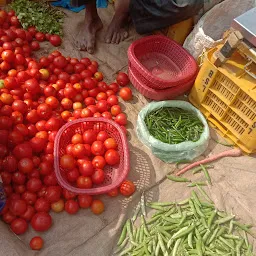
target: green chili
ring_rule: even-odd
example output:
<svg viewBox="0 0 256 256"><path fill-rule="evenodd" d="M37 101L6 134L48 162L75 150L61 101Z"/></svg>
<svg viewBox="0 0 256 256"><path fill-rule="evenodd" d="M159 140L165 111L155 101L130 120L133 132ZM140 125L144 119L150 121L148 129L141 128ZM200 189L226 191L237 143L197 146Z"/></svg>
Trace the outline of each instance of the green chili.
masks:
<svg viewBox="0 0 256 256"><path fill-rule="evenodd" d="M192 182L186 178L175 176L169 175L165 176L170 180L171 180L175 182Z"/></svg>

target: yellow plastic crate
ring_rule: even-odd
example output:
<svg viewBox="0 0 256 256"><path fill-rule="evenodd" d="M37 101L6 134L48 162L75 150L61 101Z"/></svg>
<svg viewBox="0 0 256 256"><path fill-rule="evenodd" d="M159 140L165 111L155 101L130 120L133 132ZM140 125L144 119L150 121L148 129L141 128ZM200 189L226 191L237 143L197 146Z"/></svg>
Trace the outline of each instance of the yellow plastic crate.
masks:
<svg viewBox="0 0 256 256"><path fill-rule="evenodd" d="M212 55L218 48L214 48L206 53L203 64L190 94L189 97L190 102L198 108L206 117L212 126L217 127L222 136L233 141L238 146L246 153L252 153L256 152L256 80L254 76L245 71L248 66L248 59L243 57L236 51L223 67L216 68L211 61ZM252 63L251 65L256 65Z"/></svg>

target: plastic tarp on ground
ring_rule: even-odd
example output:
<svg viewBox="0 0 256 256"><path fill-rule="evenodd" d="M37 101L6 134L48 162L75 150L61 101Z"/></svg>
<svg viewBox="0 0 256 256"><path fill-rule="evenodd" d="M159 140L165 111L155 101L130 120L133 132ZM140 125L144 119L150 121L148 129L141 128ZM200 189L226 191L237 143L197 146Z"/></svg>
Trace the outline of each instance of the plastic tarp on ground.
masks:
<svg viewBox="0 0 256 256"><path fill-rule="evenodd" d="M137 192L130 198L119 197L110 199L106 196L101 197L106 206L105 212L99 216L94 215L88 210L80 210L77 215L72 216L65 213L53 214L53 226L49 231L42 233L37 233L30 227L27 233L18 237L13 234L7 225L0 221L0 256L28 256L32 255L45 256L110 256L120 233L120 228L126 218L132 215L133 207L138 203L142 191L147 188L146 199L150 201L167 201L182 200L190 195L192 190L180 183L174 183L168 180L156 185L168 172L175 170L175 165L166 164L161 161L151 154L150 150L137 139L135 127L138 113L149 102L133 89L134 99L130 102L121 105L127 114L129 120L128 129L129 133L128 137L131 156L131 171L129 177L137 184ZM226 158L214 163L214 169L209 171L213 181L213 186L206 188L212 198L219 209L226 210L235 214L244 222L251 223L256 227L256 202L255 198L256 192L256 159L252 156L245 156L238 158ZM109 82L113 81L117 71L127 69L127 49L131 42L135 40L137 36L132 28L128 40L118 45L108 45L104 44L103 32L99 33L97 51L94 56L78 52L72 44L72 35L76 35L76 26L82 23L84 16L83 12L75 15L68 11L65 26L67 37L60 49L65 55L79 58L87 56L100 62L100 69L104 74ZM28 246L31 238L36 235L41 235L45 241L44 249L39 252L31 251ZM229 149L210 140L209 148L199 159L203 158ZM100 10L100 15L106 25L110 22L112 11L112 5L106 9ZM39 53L43 55L52 50L47 42ZM199 174L195 177L189 172L186 176L196 181L204 178ZM216 139L216 132L211 129L211 136Z"/></svg>

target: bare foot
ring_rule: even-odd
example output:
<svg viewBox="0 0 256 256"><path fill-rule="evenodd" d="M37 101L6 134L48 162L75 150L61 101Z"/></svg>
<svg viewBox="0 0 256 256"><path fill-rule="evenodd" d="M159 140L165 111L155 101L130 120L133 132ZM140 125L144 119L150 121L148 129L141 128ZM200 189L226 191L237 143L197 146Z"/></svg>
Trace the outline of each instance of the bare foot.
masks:
<svg viewBox="0 0 256 256"><path fill-rule="evenodd" d="M96 32L102 28L103 26L102 22L98 15L96 7L96 6L95 2L93 6L89 4L88 3L85 15L85 19L84 24L75 40L75 44L78 49L84 51L88 51L91 55L94 51L96 39Z"/></svg>
<svg viewBox="0 0 256 256"><path fill-rule="evenodd" d="M124 26L128 19L129 11L129 6L130 0L117 0L115 3L116 11L114 16L108 28L105 38L106 43L110 43L117 44L124 40L128 37L128 33L124 28Z"/></svg>

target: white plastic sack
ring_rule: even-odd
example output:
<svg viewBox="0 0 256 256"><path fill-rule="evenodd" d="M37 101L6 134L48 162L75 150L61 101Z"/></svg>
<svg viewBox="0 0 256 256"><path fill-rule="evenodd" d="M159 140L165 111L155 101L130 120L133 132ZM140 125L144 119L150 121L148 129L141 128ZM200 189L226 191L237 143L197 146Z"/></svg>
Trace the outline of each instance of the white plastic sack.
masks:
<svg viewBox="0 0 256 256"><path fill-rule="evenodd" d="M225 0L215 6L210 10L201 18L185 41L183 46L197 59L204 50L213 47L220 42L224 32L228 30L232 23L233 19L239 16L244 13L248 10L256 6L256 0Z"/></svg>
<svg viewBox="0 0 256 256"><path fill-rule="evenodd" d="M206 120L199 110L194 107L189 103L184 101L173 101L168 101L152 102L143 108L140 112L138 116L137 125L137 135L141 142L151 149L153 154L160 159L165 162L178 162L184 160L191 161L202 154L206 150L208 146L209 138L209 128ZM164 143L151 136L145 124L144 120L147 114L162 107L169 107L180 108L194 112L196 116L200 119L204 126L204 130L199 140L195 142L184 142L177 144L170 144Z"/></svg>

